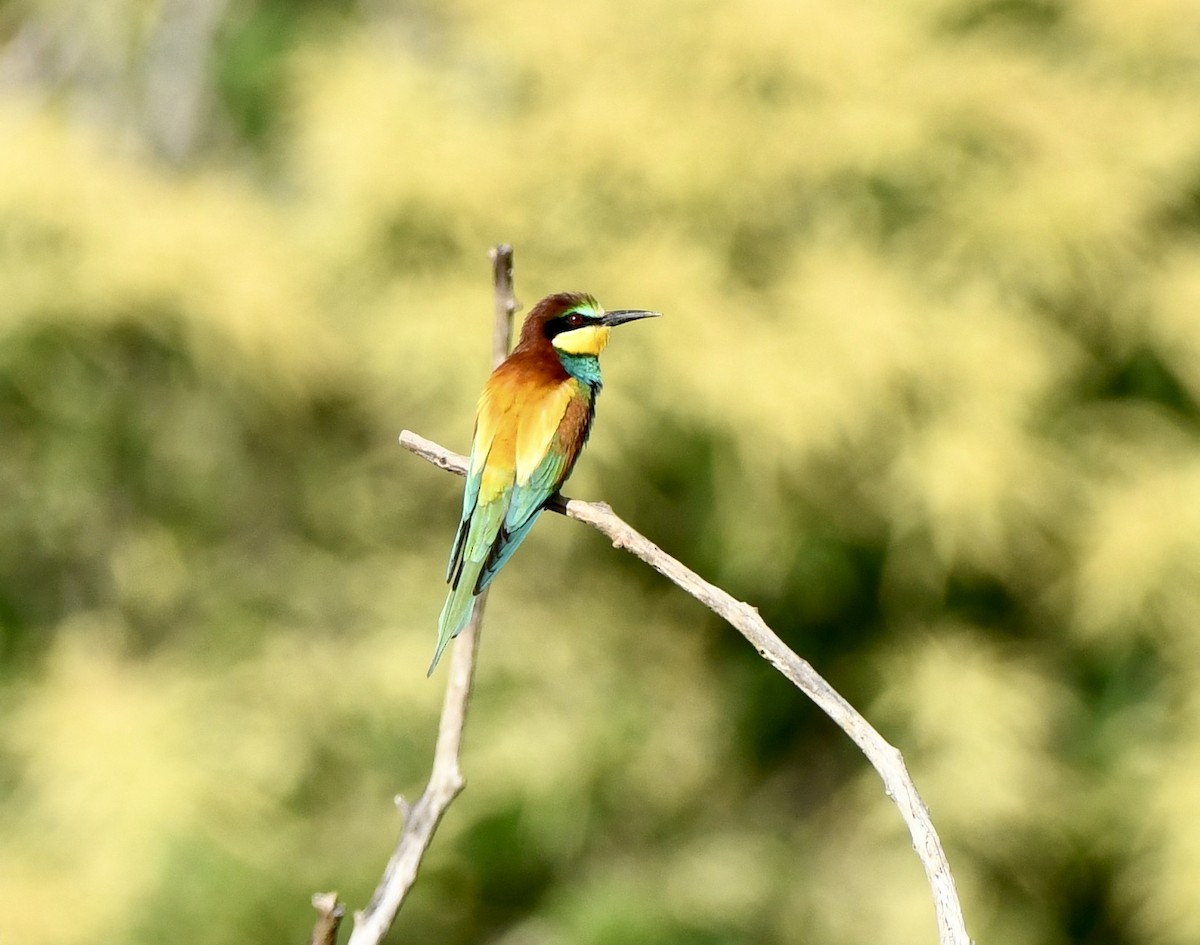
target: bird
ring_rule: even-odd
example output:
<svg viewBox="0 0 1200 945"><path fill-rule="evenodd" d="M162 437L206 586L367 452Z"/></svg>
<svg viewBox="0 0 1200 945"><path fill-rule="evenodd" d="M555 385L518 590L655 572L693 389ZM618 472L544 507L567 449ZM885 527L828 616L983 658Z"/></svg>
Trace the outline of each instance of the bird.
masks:
<svg viewBox="0 0 1200 945"><path fill-rule="evenodd" d="M449 642L466 627L478 598L530 531L543 509L570 475L589 436L602 383L599 359L615 326L662 314L646 310L604 311L588 293L563 292L543 298L528 312L515 349L489 376L479 400L464 490L461 517L452 545L446 576L450 589L439 618L436 651L426 675L431 676Z"/></svg>

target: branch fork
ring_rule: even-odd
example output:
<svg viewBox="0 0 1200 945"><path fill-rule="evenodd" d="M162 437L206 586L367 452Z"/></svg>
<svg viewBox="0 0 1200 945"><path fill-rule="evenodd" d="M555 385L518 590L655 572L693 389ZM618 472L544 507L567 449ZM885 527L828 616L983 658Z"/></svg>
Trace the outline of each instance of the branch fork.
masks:
<svg viewBox="0 0 1200 945"><path fill-rule="evenodd" d="M929 814L905 766L902 755L806 661L788 648L763 620L756 607L736 599L673 558L618 517L606 502L583 502L559 494L546 507L597 529L611 540L613 547L629 551L690 594L740 632L762 657L819 706L858 746L881 778L886 796L896 805L909 830L916 853L924 869L936 912L939 945L971 945L948 861ZM378 945L386 935L417 874L422 857L445 810L464 787L459 758L475 664L478 635L486 601L486 590L477 602L473 618L453 646L449 676L430 782L419 800L409 810L401 798L396 799L404 820L400 840L369 905L356 915L349 945ZM498 246L491 252L495 290L494 362L499 363L507 354L516 303L512 293L512 247ZM400 445L441 469L465 476L468 460L406 429L399 436Z"/></svg>

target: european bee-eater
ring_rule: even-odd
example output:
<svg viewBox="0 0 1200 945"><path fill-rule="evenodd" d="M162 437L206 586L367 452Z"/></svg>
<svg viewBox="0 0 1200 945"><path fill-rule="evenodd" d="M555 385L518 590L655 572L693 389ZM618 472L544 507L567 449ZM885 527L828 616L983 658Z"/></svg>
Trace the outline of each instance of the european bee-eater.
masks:
<svg viewBox="0 0 1200 945"><path fill-rule="evenodd" d="M598 357L606 346L613 326L660 314L641 310L604 311L590 295L564 292L547 297L536 304L525 319L517 346L490 376L480 397L464 492L462 516L452 547L447 573L451 589L441 613L436 650L427 675L431 675L448 643L466 627L476 598L513 554L544 508L570 474L589 435L602 378Z"/></svg>

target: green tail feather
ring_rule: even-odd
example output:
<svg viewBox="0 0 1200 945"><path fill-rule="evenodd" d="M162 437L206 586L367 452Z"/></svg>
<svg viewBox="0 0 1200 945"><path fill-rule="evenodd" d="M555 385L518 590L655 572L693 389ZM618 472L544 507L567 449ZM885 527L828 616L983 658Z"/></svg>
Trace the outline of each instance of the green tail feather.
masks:
<svg viewBox="0 0 1200 945"><path fill-rule="evenodd" d="M435 654L427 672L427 677L431 676L449 642L460 634L468 622L473 612L475 599L474 588L480 567L467 560L457 585L449 593L439 618L439 631Z"/></svg>

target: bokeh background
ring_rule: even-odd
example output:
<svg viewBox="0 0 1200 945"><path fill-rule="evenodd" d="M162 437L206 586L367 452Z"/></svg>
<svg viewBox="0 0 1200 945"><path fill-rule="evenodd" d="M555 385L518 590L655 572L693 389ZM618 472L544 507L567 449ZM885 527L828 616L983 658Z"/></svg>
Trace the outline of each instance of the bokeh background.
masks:
<svg viewBox="0 0 1200 945"><path fill-rule="evenodd" d="M310 893L335 887L353 908L366 903L399 828L391 795L417 795L428 771L444 675L425 680L460 484L396 447L402 426L464 451L490 353L489 245L513 242L522 301L568 288L667 314L614 337L596 432L569 492L610 501L636 528L761 612L902 750L947 845L974 938L995 945L1192 945L1200 936L1200 6L1192 0L581 0L568 4L466 0L1 0L0 32L0 938L26 944L303 942L311 925ZM451 809L391 941L549 945L932 942L936 931L921 868L875 774L845 738L726 626L593 532L548 516L494 586L464 760L469 788Z"/></svg>

